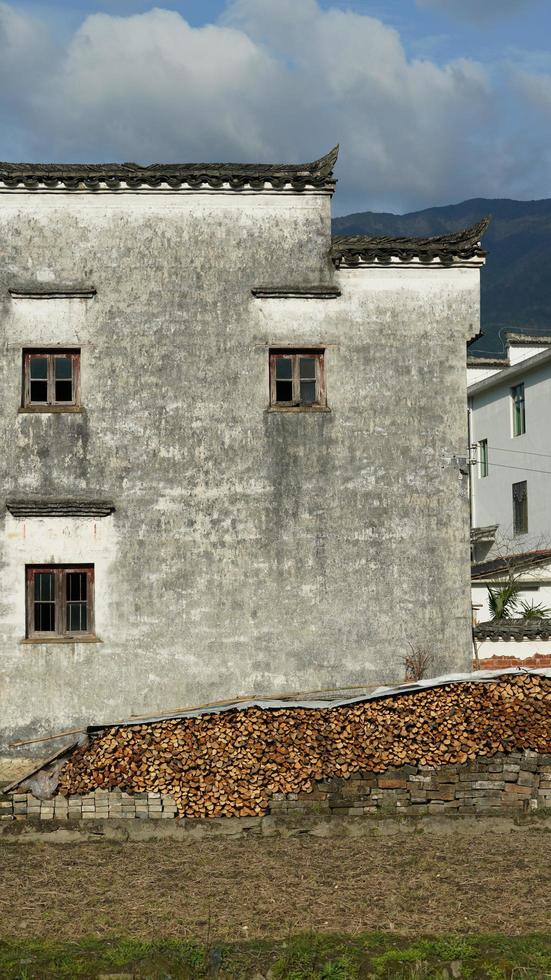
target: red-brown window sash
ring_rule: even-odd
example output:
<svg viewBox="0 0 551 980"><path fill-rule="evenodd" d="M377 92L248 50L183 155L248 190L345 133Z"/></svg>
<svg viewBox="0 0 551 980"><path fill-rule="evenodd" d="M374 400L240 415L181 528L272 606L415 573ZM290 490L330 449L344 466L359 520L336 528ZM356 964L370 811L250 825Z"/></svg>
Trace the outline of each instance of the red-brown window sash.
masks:
<svg viewBox="0 0 551 980"><path fill-rule="evenodd" d="M317 349L272 349L270 353L270 405L276 407L293 407L306 409L326 406L326 400L324 366L324 351ZM290 360L292 365L292 400L277 400L277 378L276 374L277 362L281 359ZM300 364L301 358L309 358L315 360L315 379L302 379L315 381L315 402L302 402L301 397L301 377Z"/></svg>
<svg viewBox="0 0 551 980"><path fill-rule="evenodd" d="M65 639L94 636L94 565L72 565L62 566L34 565L26 567L26 637L32 639L50 639L61 638ZM87 594L86 598L87 614L87 623L86 630L70 630L67 626L67 577L69 573L85 574L87 583ZM35 629L35 576L41 573L49 573L54 575L54 590L55 630L41 630Z"/></svg>
<svg viewBox="0 0 551 980"><path fill-rule="evenodd" d="M80 351L72 349L58 349L54 350L40 349L23 351L23 407L31 407L44 408L49 406L64 407L74 407L80 405ZM68 359L72 362L72 399L68 401L56 399L56 393L55 360L60 357ZM47 387L47 397L45 401L31 400L31 358L45 358L47 363L46 381Z"/></svg>

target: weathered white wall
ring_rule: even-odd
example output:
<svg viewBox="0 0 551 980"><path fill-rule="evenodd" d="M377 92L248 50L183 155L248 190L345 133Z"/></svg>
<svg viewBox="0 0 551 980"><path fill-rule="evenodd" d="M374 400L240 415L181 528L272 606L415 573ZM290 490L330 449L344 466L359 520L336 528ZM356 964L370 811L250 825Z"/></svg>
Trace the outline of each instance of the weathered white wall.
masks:
<svg viewBox="0 0 551 980"><path fill-rule="evenodd" d="M465 341L479 330L479 269L369 268L335 271L328 258L330 235L329 199L325 194L171 192L0 194L0 283L2 495L111 498L117 507L112 519L17 522L5 514L0 567L0 693L4 739L238 695L352 686L401 680L409 642L434 649L434 672L467 668L470 661L467 486L452 457L465 454ZM97 644L22 644L24 627L24 564L56 560L95 562ZM23 345L80 345L82 352L82 413L31 415L19 412ZM326 346L328 413L270 414L268 407L268 347L277 344ZM250 295L253 285L315 284L334 281L342 287L342 298L259 300ZM41 283L97 287L93 300L17 300L7 290Z"/></svg>
<svg viewBox="0 0 551 980"><path fill-rule="evenodd" d="M547 350L549 345L536 346L532 344L525 346L521 344L510 344L508 347L508 356L511 366L529 359L534 356Z"/></svg>
<svg viewBox="0 0 551 980"><path fill-rule="evenodd" d="M472 367L470 364L467 368L467 385L469 386L483 380L496 374L501 370L501 368L476 366Z"/></svg>

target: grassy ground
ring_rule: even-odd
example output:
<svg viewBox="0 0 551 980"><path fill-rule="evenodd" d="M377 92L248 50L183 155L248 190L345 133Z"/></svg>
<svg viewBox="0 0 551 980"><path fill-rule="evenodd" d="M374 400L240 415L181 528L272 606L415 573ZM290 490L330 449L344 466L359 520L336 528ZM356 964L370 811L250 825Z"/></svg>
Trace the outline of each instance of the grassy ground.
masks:
<svg viewBox="0 0 551 980"><path fill-rule="evenodd" d="M380 934L362 934L355 936L303 934L278 942L260 942L235 945L222 944L202 945L176 940L150 942L134 940L83 941L79 943L15 942L0 943L0 975L7 980L47 980L55 978L150 978L154 980L197 980L214 977L221 980L352 980L366 978L468 978L484 980L540 980L551 975L551 938L542 936L506 939L500 936L423 938L412 941Z"/></svg>
<svg viewBox="0 0 551 980"><path fill-rule="evenodd" d="M185 844L170 841L146 843L0 844L0 936L74 939L128 936L143 939L169 938L218 941L283 938L300 931L327 932L385 931L410 936L494 932L519 935L548 931L551 917L551 841L549 833L535 830L520 833L482 834L479 838L439 837L427 834L378 838L320 840L316 838L217 840Z"/></svg>
<svg viewBox="0 0 551 980"><path fill-rule="evenodd" d="M551 978L551 853L549 833L539 830L499 834L486 832L476 839L420 835L353 840L319 840L315 838L224 840L187 844L177 842L45 844L0 844L0 978L23 980L63 977L133 976L137 978L269 977L273 980L343 980L367 977L431 977L516 978Z"/></svg>

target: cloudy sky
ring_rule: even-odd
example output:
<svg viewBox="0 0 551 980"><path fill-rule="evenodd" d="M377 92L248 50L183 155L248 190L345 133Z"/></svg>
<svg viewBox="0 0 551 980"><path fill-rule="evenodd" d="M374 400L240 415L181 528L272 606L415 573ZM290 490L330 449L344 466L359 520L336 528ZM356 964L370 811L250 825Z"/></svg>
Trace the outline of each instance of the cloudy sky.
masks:
<svg viewBox="0 0 551 980"><path fill-rule="evenodd" d="M167 0L156 7L144 0L0 0L0 159L44 161L308 161L341 142L335 214L371 209L404 211L476 197L551 198L551 0Z"/></svg>

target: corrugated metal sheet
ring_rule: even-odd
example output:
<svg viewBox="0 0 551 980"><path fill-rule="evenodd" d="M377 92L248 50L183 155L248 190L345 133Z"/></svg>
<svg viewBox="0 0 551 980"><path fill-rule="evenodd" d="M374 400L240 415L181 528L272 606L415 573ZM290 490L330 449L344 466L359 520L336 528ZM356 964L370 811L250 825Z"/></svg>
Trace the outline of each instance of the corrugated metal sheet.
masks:
<svg viewBox="0 0 551 980"><path fill-rule="evenodd" d="M87 732L92 733L108 727L126 727L190 717L199 717L206 714L219 713L235 710L246 710L253 707L271 710L285 708L328 709L388 698L398 695L413 694L432 688L453 684L470 682L485 683L506 675L532 674L540 676L551 677L551 668L535 668L527 669L516 667L502 670L481 670L476 672L451 674L392 687L380 687L369 693L347 698L321 699L314 700L304 699L282 699L254 698L201 707L177 710L169 713L152 716L133 717L127 720L108 722L88 726Z"/></svg>

